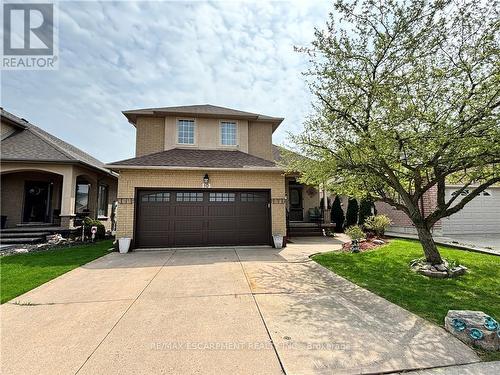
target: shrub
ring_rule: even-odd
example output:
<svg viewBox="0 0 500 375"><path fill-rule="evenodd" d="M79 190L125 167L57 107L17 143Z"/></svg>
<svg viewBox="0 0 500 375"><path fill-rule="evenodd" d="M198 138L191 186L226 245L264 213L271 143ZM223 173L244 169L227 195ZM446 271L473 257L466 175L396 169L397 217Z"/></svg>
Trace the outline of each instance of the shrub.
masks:
<svg viewBox="0 0 500 375"><path fill-rule="evenodd" d="M85 226L84 233L87 238L91 238L92 232L91 234L91 229L92 225L97 227L97 231L95 237L97 239L104 239L106 231L104 226L99 220L93 219L89 217L85 217L83 221L83 225Z"/></svg>
<svg viewBox="0 0 500 375"><path fill-rule="evenodd" d="M374 213L374 204L372 200L368 198L363 198L360 203L359 212L359 216L358 225L363 226L365 222L368 217L373 215Z"/></svg>
<svg viewBox="0 0 500 375"><path fill-rule="evenodd" d="M342 232L344 224L345 218L343 210L341 206L341 202L339 196L337 195L332 205L331 218L332 223L335 223L335 231L338 232Z"/></svg>
<svg viewBox="0 0 500 375"><path fill-rule="evenodd" d="M377 215L373 216L370 216L365 220L364 227L369 230L373 231L377 236L382 236L385 232L385 231L392 222L391 221L388 216L382 215Z"/></svg>
<svg viewBox="0 0 500 375"><path fill-rule="evenodd" d="M348 227L345 231L345 233L353 240L359 240L365 238L365 234L360 226L356 225L355 225Z"/></svg>
<svg viewBox="0 0 500 375"><path fill-rule="evenodd" d="M352 226L357 224L358 220L358 216L359 208L358 201L354 198L349 198L348 203L348 205L346 213L346 221L345 226L348 227Z"/></svg>

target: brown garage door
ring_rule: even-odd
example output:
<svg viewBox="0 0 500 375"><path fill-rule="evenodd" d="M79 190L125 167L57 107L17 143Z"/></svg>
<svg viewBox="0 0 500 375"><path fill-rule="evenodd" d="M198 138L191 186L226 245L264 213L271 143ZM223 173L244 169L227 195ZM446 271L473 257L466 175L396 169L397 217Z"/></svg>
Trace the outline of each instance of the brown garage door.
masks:
<svg viewBox="0 0 500 375"><path fill-rule="evenodd" d="M137 195L136 242L136 247L169 247L192 246L245 245L255 245L270 244L271 239L270 230L270 199L268 191L258 191L174 190L139 190Z"/></svg>

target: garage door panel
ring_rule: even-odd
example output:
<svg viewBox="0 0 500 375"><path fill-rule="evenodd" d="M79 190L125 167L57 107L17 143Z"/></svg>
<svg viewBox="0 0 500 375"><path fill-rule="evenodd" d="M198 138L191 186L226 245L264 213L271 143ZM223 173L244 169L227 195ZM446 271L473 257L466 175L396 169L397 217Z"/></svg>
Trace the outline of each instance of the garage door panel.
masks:
<svg viewBox="0 0 500 375"><path fill-rule="evenodd" d="M198 244L203 242L203 234L199 232L185 233L177 233L177 231L174 235L174 241L172 245L173 246L198 246Z"/></svg>
<svg viewBox="0 0 500 375"><path fill-rule="evenodd" d="M496 187L491 187L482 194L474 198L473 200L466 204L464 208L456 213L446 218L442 219L443 235L462 234L467 234L471 233L475 234L500 233L500 188ZM446 200L448 201L459 188L448 187L446 190ZM456 202L459 202L462 197L459 197Z"/></svg>
<svg viewBox="0 0 500 375"><path fill-rule="evenodd" d="M136 227L136 243L138 247L204 246L217 245L257 245L270 243L270 222L269 191L195 191L155 190L155 191L138 191L138 211Z"/></svg>
<svg viewBox="0 0 500 375"><path fill-rule="evenodd" d="M210 231L237 231L238 229L238 222L233 217L229 218L223 218L217 217L207 221L207 230Z"/></svg>
<svg viewBox="0 0 500 375"><path fill-rule="evenodd" d="M207 236L207 245L211 246L237 244L238 242L238 237L236 231L208 231Z"/></svg>
<svg viewBox="0 0 500 375"><path fill-rule="evenodd" d="M207 213L210 217L223 216L229 217L233 217L237 216L237 206L236 208L234 204L223 204L225 205L209 206L207 208L208 212Z"/></svg>
<svg viewBox="0 0 500 375"><path fill-rule="evenodd" d="M203 216L204 207L203 206L193 205L187 205L184 204L180 205L174 206L174 215L179 217L180 216L185 216L194 217Z"/></svg>
<svg viewBox="0 0 500 375"><path fill-rule="evenodd" d="M204 220L198 218L184 219L179 218L175 218L172 222L172 230L177 233L188 233L196 231L202 231L204 228Z"/></svg>

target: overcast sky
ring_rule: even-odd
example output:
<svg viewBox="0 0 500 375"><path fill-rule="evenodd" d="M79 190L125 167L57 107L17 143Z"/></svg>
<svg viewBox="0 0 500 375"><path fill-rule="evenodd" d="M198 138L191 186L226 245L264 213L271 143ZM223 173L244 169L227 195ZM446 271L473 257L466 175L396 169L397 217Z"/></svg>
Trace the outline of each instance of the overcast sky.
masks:
<svg viewBox="0 0 500 375"><path fill-rule="evenodd" d="M135 131L120 112L127 109L207 103L286 118L275 134L274 143L284 143L288 131L295 132L301 129L304 116L309 112L311 97L301 74L307 67L307 57L294 51L293 46L307 46L312 40L315 26L323 27L331 7L329 1L305 1L298 2L221 2L128 2L59 2L59 71L2 71L2 106L7 110L28 120L106 162L132 157L134 153Z"/></svg>

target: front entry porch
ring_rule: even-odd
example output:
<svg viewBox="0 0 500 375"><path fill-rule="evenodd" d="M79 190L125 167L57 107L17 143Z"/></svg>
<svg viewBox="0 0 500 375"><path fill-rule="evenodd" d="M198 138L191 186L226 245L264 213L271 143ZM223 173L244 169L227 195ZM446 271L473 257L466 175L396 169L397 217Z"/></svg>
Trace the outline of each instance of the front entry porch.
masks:
<svg viewBox="0 0 500 375"><path fill-rule="evenodd" d="M285 181L286 185L287 207L287 237L308 236L324 236L324 229L330 227L330 211L328 206L324 207L324 203L322 197L326 194L317 186L307 185L299 182L295 176L288 176Z"/></svg>
<svg viewBox="0 0 500 375"><path fill-rule="evenodd" d="M116 180L105 175L77 165L48 165L21 163L2 163L1 184L1 216L2 240L18 238L30 242L25 234L30 234L33 239L40 238L39 233L67 231L79 226L79 219L88 216L92 218L101 220L107 229L111 229L111 222L110 218L114 201L116 197Z"/></svg>

